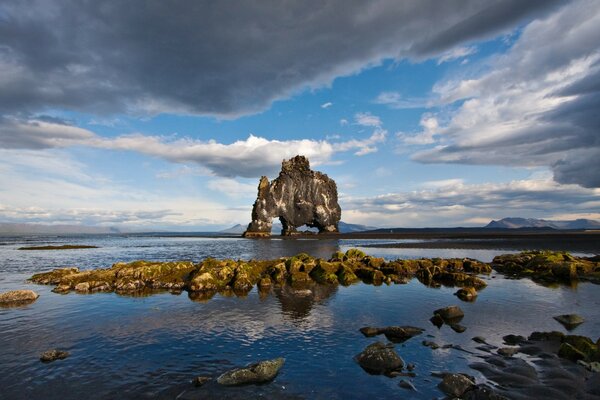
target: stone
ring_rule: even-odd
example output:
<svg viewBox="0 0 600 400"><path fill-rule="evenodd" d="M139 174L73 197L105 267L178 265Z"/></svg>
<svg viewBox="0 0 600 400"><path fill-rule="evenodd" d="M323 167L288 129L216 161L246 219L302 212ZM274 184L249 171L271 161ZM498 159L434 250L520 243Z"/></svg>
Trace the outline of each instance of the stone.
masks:
<svg viewBox="0 0 600 400"><path fill-rule="evenodd" d="M487 344L487 343L486 339L481 336L476 336L471 339L472 340L477 343L483 344Z"/></svg>
<svg viewBox="0 0 600 400"><path fill-rule="evenodd" d="M587 357L584 353L572 345L568 343L562 343L559 348L558 353L559 357L567 359L576 362L580 360L583 360Z"/></svg>
<svg viewBox="0 0 600 400"><path fill-rule="evenodd" d="M478 294L477 290L473 287L466 287L458 290L455 294L458 298L464 301L471 302L475 300Z"/></svg>
<svg viewBox="0 0 600 400"><path fill-rule="evenodd" d="M48 350L41 354L40 357L40 361L48 363L48 362L52 362L56 360L61 360L66 358L70 355L68 352L55 349L51 349L53 350Z"/></svg>
<svg viewBox="0 0 600 400"><path fill-rule="evenodd" d="M464 326L457 323L453 323L455 324L450 324L451 329L458 333L462 333L468 329Z"/></svg>
<svg viewBox="0 0 600 400"><path fill-rule="evenodd" d="M196 387L200 387L212 379L211 377L201 376L197 376L199 377L194 378L193 383Z"/></svg>
<svg viewBox="0 0 600 400"><path fill-rule="evenodd" d="M231 370L224 373L217 378L218 383L225 386L233 386L251 384L257 384L269 382L275 378L285 362L285 358L275 358L277 359L268 360L248 365L245 367Z"/></svg>
<svg viewBox="0 0 600 400"><path fill-rule="evenodd" d="M19 305L31 303L35 301L39 296L38 294L31 290L15 290L0 294L0 306L6 306Z"/></svg>
<svg viewBox="0 0 600 400"><path fill-rule="evenodd" d="M416 391L416 388L410 381L403 379L398 383L398 386L404 389L409 390Z"/></svg>
<svg viewBox="0 0 600 400"><path fill-rule="evenodd" d="M553 319L560 323L568 330L572 330L581 324L585 321L580 315L574 314L563 314L565 315L554 316Z"/></svg>
<svg viewBox="0 0 600 400"><path fill-rule="evenodd" d="M258 188L258 195L252 210L252 220L243 236L248 237L269 236L271 231L273 218L279 218L283 227L281 235L292 235L297 233L296 228L305 225L318 228L319 232L338 232L338 226L341 216L341 209L338 203L337 187L334 181L323 173L311 170L309 162L306 157L298 155L282 163L282 168L277 178L270 182L266 176L261 177Z"/></svg>
<svg viewBox="0 0 600 400"><path fill-rule="evenodd" d="M526 341L527 339L523 336L519 335L509 334L510 335L505 335L503 338L504 343L508 345L517 345Z"/></svg>
<svg viewBox="0 0 600 400"><path fill-rule="evenodd" d="M442 328L441 327L444 323L444 321L442 317L438 314L433 314L435 315L430 318L430 322L438 328Z"/></svg>
<svg viewBox="0 0 600 400"><path fill-rule="evenodd" d="M380 330L380 333L383 333L388 340L394 343L401 343L413 337L421 334L425 329L409 326L390 326L392 327L387 327Z"/></svg>
<svg viewBox="0 0 600 400"><path fill-rule="evenodd" d="M444 375L442 382L438 383L438 388L443 391L446 395L454 397L461 397L468 391L475 387L475 382L470 378L463 374L448 373Z"/></svg>
<svg viewBox="0 0 600 400"><path fill-rule="evenodd" d="M434 350L439 348L440 346L436 343L432 341L428 341L424 340L423 342L422 340L422 345L429 347Z"/></svg>
<svg viewBox="0 0 600 400"><path fill-rule="evenodd" d="M499 354L506 357L511 357L519 351L519 348L517 347L504 347L497 350L498 355Z"/></svg>
<svg viewBox="0 0 600 400"><path fill-rule="evenodd" d="M366 347L361 353L359 353L354 357L355 361L367 372L371 374L388 374L394 371L399 371L404 367L404 362L394 349L393 345L387 345L381 342L376 342Z"/></svg>
<svg viewBox="0 0 600 400"><path fill-rule="evenodd" d="M464 316L464 312L457 306L449 306L444 308L438 309L434 311L434 314L438 314L444 321L445 323L454 322L459 322Z"/></svg>
<svg viewBox="0 0 600 400"><path fill-rule="evenodd" d="M489 386L484 384L480 384L465 393L462 398L465 400L508 400L508 398L496 392Z"/></svg>
<svg viewBox="0 0 600 400"><path fill-rule="evenodd" d="M381 333L380 328L372 327L364 327L359 329L359 330L364 336L368 337L372 337L380 334Z"/></svg>

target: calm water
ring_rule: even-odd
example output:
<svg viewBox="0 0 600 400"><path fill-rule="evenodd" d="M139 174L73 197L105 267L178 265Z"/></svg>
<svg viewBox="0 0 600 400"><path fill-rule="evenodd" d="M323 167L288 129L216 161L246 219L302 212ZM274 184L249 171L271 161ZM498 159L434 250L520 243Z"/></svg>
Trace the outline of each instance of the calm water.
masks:
<svg viewBox="0 0 600 400"><path fill-rule="evenodd" d="M289 397L334 399L399 397L404 398L444 397L435 387L439 381L429 375L433 369L468 372L483 381L483 377L467 367L477 356L451 349L433 351L421 345L422 340L456 344L473 351L476 344L469 339L477 334L486 337L490 343L500 345L502 335L510 333L526 335L535 330L564 330L551 316L576 311L587 320L575 333L596 338L600 335L600 291L598 286L583 283L575 287L546 288L527 280L511 281L495 275L486 278L489 285L474 303L462 303L454 295L454 288L427 289L415 279L408 284L376 287L362 284L345 287L317 287L311 291L275 290L269 297L261 298L255 290L243 298L218 295L205 302L191 301L185 292L179 296L164 293L146 297L124 297L113 294L59 295L49 291L52 287L33 285L24 282L32 273L69 265L90 268L107 267L116 261L188 259L198 261L209 256L220 258L272 258L304 252L320 257L328 257L335 251L380 241L354 240L258 240L202 238L108 237L0 238L0 291L30 287L42 296L32 305L16 308L0 308L0 398L12 399L181 398L264 397L268 398ZM353 361L352 357L378 338L364 338L357 329L365 326L412 325L428 329L424 334L395 347L406 362L416 364L417 377L412 380L419 392L409 392L398 387L399 379L368 375ZM285 366L272 384L244 388L218 388L215 383L196 389L189 382L197 375L216 376L228 369L255 361L280 356L287 358ZM501 252L490 250L369 249L365 252L389 259L423 257L470 257L488 261ZM469 329L460 335L445 326L439 330L427 321L435 308L459 303L466 315L462 323ZM17 251L20 246L65 243L90 244L101 248L61 251ZM39 353L51 348L67 349L72 355L65 360L44 365L38 361Z"/></svg>

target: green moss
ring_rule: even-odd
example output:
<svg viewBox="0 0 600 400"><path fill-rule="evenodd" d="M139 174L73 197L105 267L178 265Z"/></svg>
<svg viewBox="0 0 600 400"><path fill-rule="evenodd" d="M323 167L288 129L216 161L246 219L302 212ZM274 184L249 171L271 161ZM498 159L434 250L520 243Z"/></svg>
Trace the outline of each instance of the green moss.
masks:
<svg viewBox="0 0 600 400"><path fill-rule="evenodd" d="M360 250L356 249L351 249L347 250L343 258L344 261L353 260L361 260L366 257L366 254Z"/></svg>

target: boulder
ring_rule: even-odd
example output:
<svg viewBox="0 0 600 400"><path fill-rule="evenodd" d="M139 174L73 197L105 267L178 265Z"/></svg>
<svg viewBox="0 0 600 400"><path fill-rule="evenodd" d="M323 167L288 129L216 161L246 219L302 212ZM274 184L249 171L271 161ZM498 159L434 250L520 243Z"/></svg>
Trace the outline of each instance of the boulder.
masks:
<svg viewBox="0 0 600 400"><path fill-rule="evenodd" d="M444 375L442 382L438 383L438 388L447 395L452 397L456 397L460 398L468 391L475 387L475 382L469 377L463 374L449 373Z"/></svg>
<svg viewBox="0 0 600 400"><path fill-rule="evenodd" d="M273 380L277 375L284 364L285 360L283 357L270 360L262 361L257 363L251 364L245 367L231 370L224 373L217 378L217 382L222 385L229 386L235 386L240 385L265 383Z"/></svg>
<svg viewBox="0 0 600 400"><path fill-rule="evenodd" d="M447 307L441 308L434 311L434 315L439 315L445 323L449 324L449 325L457 323L461 321L464 316L464 312L457 306L449 306Z"/></svg>
<svg viewBox="0 0 600 400"><path fill-rule="evenodd" d="M455 294L458 298L464 301L471 302L475 300L478 294L477 290L473 287L466 287L458 290Z"/></svg>
<svg viewBox="0 0 600 400"><path fill-rule="evenodd" d="M34 302L39 296L38 294L31 290L15 290L0 294L0 306L8 306L26 304Z"/></svg>
<svg viewBox="0 0 600 400"><path fill-rule="evenodd" d="M66 358L70 355L68 352L60 350L54 349L50 350L48 350L41 354L40 357L40 361L45 362L45 363L52 362L56 360L61 360Z"/></svg>
<svg viewBox="0 0 600 400"><path fill-rule="evenodd" d="M366 371L371 374L388 374L394 371L398 371L402 369L404 365L404 362L394 349L393 345L387 345L381 342L376 342L366 347L361 353L359 353L354 357L355 361Z"/></svg>
<svg viewBox="0 0 600 400"><path fill-rule="evenodd" d="M388 340L394 343L401 343L413 337L421 334L425 329L409 326L391 326L383 328L368 327L364 327L359 330L364 335L368 337L384 334Z"/></svg>
<svg viewBox="0 0 600 400"><path fill-rule="evenodd" d="M580 315L574 314L563 314L565 315L554 316L553 319L560 323L568 330L572 330L581 324L585 321Z"/></svg>
<svg viewBox="0 0 600 400"><path fill-rule="evenodd" d="M319 232L338 232L338 226L341 215L341 209L338 203L336 183L323 173L311 170L309 162L306 157L298 155L282 163L282 167L278 177L270 183L266 176L261 177L258 188L258 195L252 210L252 220L243 236L248 237L269 236L271 231L273 218L279 218L283 227L282 235L292 235L297 233L296 228L305 225L318 228Z"/></svg>

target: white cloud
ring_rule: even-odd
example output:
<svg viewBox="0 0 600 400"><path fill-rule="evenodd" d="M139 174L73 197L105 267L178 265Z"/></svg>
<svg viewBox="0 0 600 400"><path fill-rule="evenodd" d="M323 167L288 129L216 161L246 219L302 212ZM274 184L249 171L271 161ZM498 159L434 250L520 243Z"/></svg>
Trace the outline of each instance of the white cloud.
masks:
<svg viewBox="0 0 600 400"><path fill-rule="evenodd" d="M341 126L345 126L349 124L347 123L349 123L347 119L340 119L339 123L340 123Z"/></svg>
<svg viewBox="0 0 600 400"><path fill-rule="evenodd" d="M422 189L409 192L393 193L372 197L356 198L345 196L341 199L344 221L386 227L408 227L482 225L482 221L488 222L493 219L499 219L510 216L525 216L534 218L557 219L575 219L583 215L590 217L597 216L600 203L600 189L588 189L575 185L562 185L548 179L532 180L521 180L502 183L464 184L461 178L426 182L421 185ZM565 204L569 204L569 212L565 212Z"/></svg>
<svg viewBox="0 0 600 400"><path fill-rule="evenodd" d="M238 199L241 198L247 198L247 199L256 197L258 189L256 183L249 183L241 182L235 179L226 178L211 179L207 184L207 187L212 190L219 192L229 197Z"/></svg>
<svg viewBox="0 0 600 400"><path fill-rule="evenodd" d="M362 126L371 127L380 127L382 126L382 122L380 118L368 112L364 113L358 113L354 115L354 118L355 124Z"/></svg>
<svg viewBox="0 0 600 400"><path fill-rule="evenodd" d="M436 103L432 99L420 98L406 98L402 96L399 92L381 92L374 101L374 103L379 104L385 105L393 109L427 108L432 106Z"/></svg>
<svg viewBox="0 0 600 400"><path fill-rule="evenodd" d="M410 134L402 132L397 132L396 137L400 139L403 144L412 145L425 145L435 143L436 141L434 137L440 133L439 124L437 118L431 114L423 114L420 121L420 126L422 127L422 131L416 134Z"/></svg>
<svg viewBox="0 0 600 400"><path fill-rule="evenodd" d="M355 151L355 155L362 155L377 151L376 145L385 140L386 132L379 127L372 136L363 140L353 140L334 142L323 140L302 139L296 140L270 140L252 135L245 139L226 144L214 140L204 141L187 138L152 136L137 134L124 135L113 138L102 137L88 130L67 125L63 123L34 120L22 121L11 120L6 123L0 120L0 148L45 149L81 146L121 151L132 151L178 163L188 163L195 164L207 169L209 173L224 177L255 177L276 173L283 159L288 159L298 154L306 156L316 165L332 162L331 158L338 152ZM379 118L365 114L361 121L368 126L381 126Z"/></svg>
<svg viewBox="0 0 600 400"><path fill-rule="evenodd" d="M327 102L323 104L320 107L324 109L326 109L332 106L334 104L331 102Z"/></svg>
<svg viewBox="0 0 600 400"><path fill-rule="evenodd" d="M576 183L588 187L600 187L600 144L598 140L600 95L597 83L600 79L600 9L594 1L574 1L543 19L535 20L525 27L520 37L506 54L497 55L487 60L487 67L480 75L446 80L434 85L434 93L446 104L462 101L443 126L436 127L437 136L428 133L427 128L413 139L402 138L423 143L438 144L435 148L416 153L413 158L418 161L440 163L492 164L516 166L543 166L552 168L556 181L564 183ZM443 108L442 112L447 113L449 108Z"/></svg>
<svg viewBox="0 0 600 400"><path fill-rule="evenodd" d="M455 48L454 48L442 54L438 59L437 64L439 65L443 63L452 61L463 58L476 53L477 52L477 48L473 46L464 46Z"/></svg>

